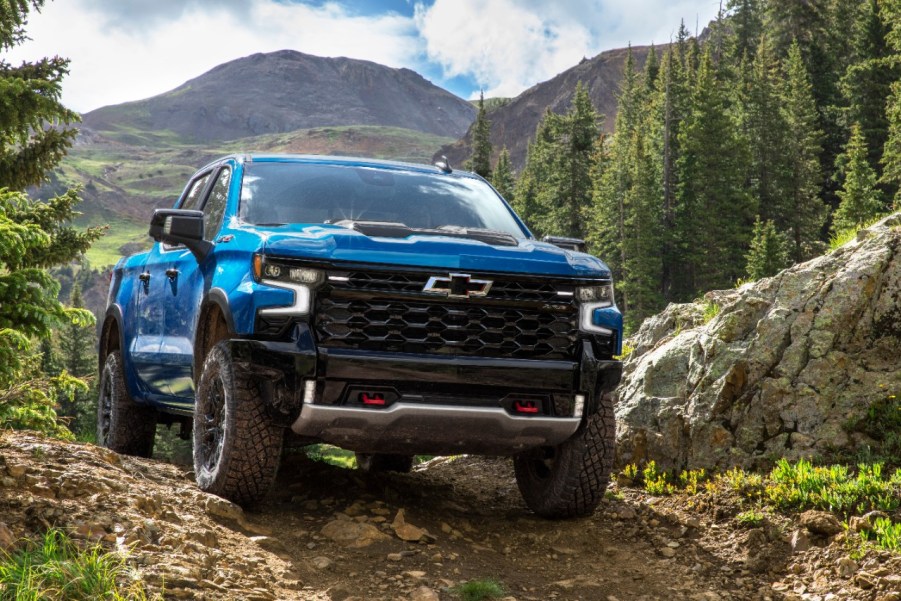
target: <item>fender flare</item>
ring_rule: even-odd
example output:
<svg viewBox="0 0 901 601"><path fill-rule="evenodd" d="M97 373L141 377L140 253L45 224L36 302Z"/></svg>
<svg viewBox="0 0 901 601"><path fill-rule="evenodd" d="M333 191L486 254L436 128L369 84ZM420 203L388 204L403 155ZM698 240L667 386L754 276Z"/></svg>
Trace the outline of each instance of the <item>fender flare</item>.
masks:
<svg viewBox="0 0 901 601"><path fill-rule="evenodd" d="M201 303L198 313L198 321L195 329L193 369L195 380L199 377L203 359L201 355L202 342L206 334L205 328L207 327L206 319L206 315L211 306L216 306L225 320L227 329L230 337L235 337L236 333L234 321L227 294L220 288L212 288Z"/></svg>
<svg viewBox="0 0 901 601"><path fill-rule="evenodd" d="M108 352L109 346L108 341L111 325L115 324L118 334L118 345L121 353L125 347L123 321L124 321L122 309L119 305L114 303L107 307L101 329L98 347L98 374L102 371Z"/></svg>

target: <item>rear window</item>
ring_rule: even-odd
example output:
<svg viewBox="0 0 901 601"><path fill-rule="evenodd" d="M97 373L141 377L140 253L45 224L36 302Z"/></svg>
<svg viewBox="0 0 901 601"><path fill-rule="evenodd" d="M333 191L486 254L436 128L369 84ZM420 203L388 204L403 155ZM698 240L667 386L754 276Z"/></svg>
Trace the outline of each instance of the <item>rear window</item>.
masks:
<svg viewBox="0 0 901 601"><path fill-rule="evenodd" d="M254 224L316 223L331 224L346 220L402 223L410 228L431 229L447 226L496 230L521 238L525 236L507 206L489 186L477 179L438 173L430 174L374 168L300 163L259 162L246 164L242 186L240 216L244 221Z"/></svg>

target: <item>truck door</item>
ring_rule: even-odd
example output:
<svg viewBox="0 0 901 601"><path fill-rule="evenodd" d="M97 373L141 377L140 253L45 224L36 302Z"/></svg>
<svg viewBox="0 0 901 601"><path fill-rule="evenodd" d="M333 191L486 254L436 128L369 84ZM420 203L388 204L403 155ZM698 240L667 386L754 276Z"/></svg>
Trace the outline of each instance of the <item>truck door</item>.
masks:
<svg viewBox="0 0 901 601"><path fill-rule="evenodd" d="M201 302L210 285L215 264L215 253L211 253L199 265L195 256L183 247L169 253L166 274L167 280L166 301L165 334L162 339L160 353L170 367L170 391L178 404L193 403L194 384L193 373L193 346ZM227 165L214 170L211 174L212 181L203 203L199 205L204 214L204 238L209 241L215 241L223 222L231 182L232 168Z"/></svg>
<svg viewBox="0 0 901 601"><path fill-rule="evenodd" d="M173 396L172 383L180 377L176 359L167 350L170 345L166 340L171 337L167 316L172 294L172 270L174 260L184 252L191 255L183 246L170 246L160 242L154 245L139 276L141 283L137 296L137 331L131 346L132 360L144 392L151 396ZM208 171L197 176L190 182L177 206L186 209L196 208L207 193L213 171Z"/></svg>

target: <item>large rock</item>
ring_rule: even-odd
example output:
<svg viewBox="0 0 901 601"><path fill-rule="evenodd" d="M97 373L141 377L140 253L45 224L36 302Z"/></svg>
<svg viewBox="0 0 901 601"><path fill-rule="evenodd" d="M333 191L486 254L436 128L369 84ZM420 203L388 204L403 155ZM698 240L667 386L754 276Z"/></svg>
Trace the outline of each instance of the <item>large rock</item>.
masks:
<svg viewBox="0 0 901 601"><path fill-rule="evenodd" d="M661 314L646 321L631 342L635 349L625 362L623 382L617 391L617 420L618 459L621 464L652 459L665 468L750 466L767 464L777 457L799 458L833 450L850 449L875 442L860 430L869 408L901 390L901 214L897 214L858 234L858 238L840 249L734 291L712 292L702 302L670 306ZM722 308L717 316L704 324L704 304L714 302Z"/></svg>

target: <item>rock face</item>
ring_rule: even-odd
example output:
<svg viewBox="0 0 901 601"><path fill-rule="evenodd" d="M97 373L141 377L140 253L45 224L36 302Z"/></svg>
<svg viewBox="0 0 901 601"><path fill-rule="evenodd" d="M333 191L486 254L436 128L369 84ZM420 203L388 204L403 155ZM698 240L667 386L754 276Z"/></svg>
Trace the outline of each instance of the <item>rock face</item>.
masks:
<svg viewBox="0 0 901 601"><path fill-rule="evenodd" d="M664 468L684 468L764 465L779 457L796 458L878 444L867 434L866 419L869 408L896 403L892 396L901 393L901 214L896 214L858 234L858 238L838 250L736 290L710 293L702 302L668 307L663 313L646 321L631 342L635 349L626 361L623 381L617 392L618 462L654 460ZM716 317L704 324L704 304L715 303L722 308Z"/></svg>

